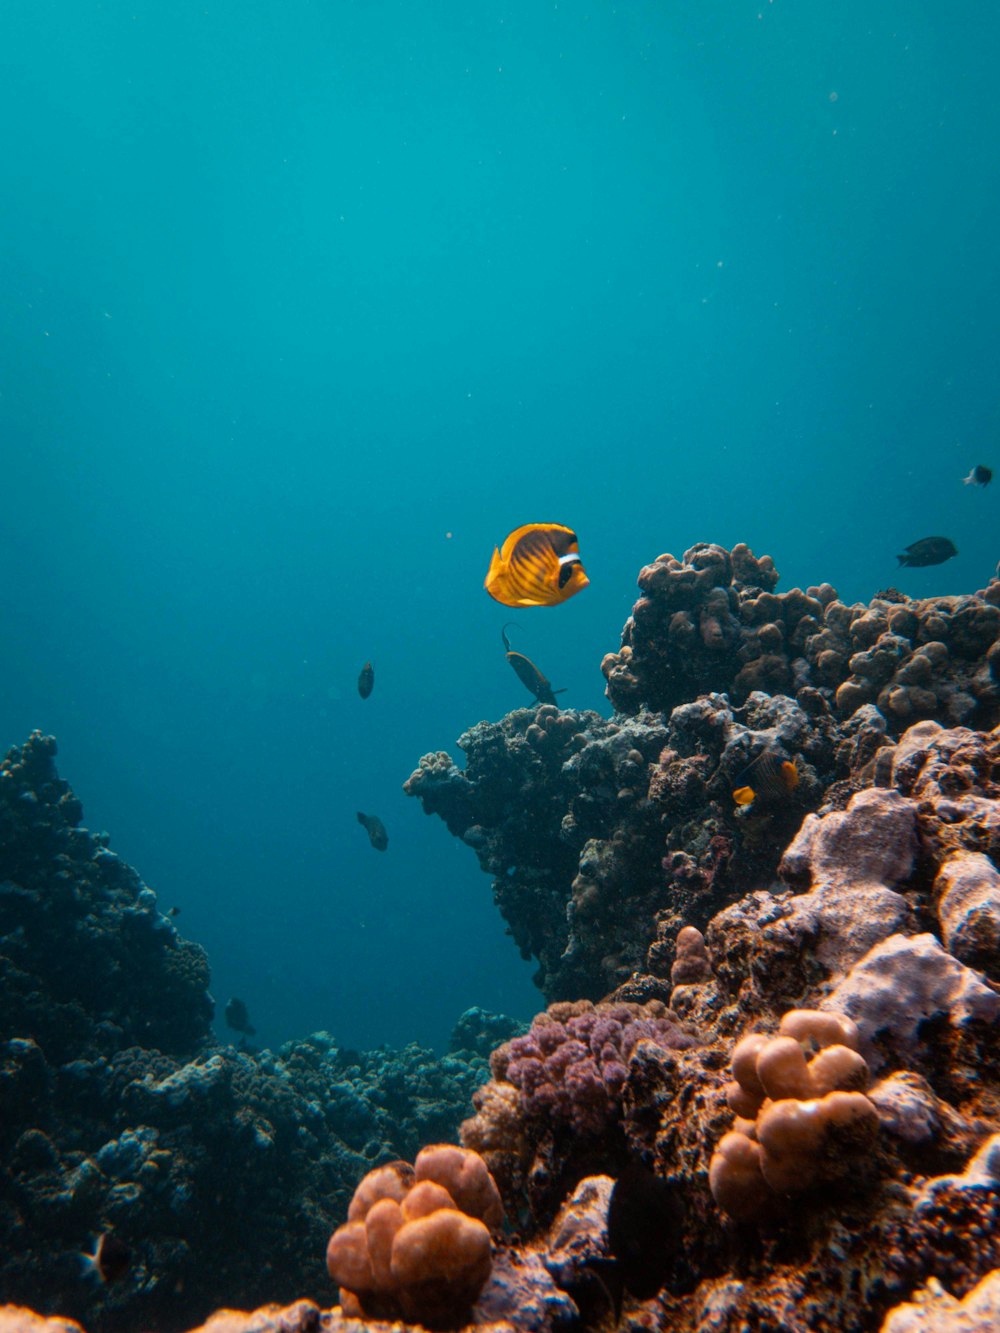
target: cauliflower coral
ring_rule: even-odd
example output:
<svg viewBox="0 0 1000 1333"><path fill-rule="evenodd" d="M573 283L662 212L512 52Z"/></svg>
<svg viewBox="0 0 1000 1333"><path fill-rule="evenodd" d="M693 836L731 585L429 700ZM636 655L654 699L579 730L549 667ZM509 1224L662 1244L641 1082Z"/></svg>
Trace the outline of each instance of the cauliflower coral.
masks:
<svg viewBox="0 0 1000 1333"><path fill-rule="evenodd" d="M710 1162L709 1183L715 1202L730 1216L746 1222L772 1210L779 1196L799 1192L843 1176L872 1147L879 1125L877 1109L864 1093L869 1083L869 1068L858 1050L857 1026L843 1015L798 1009L783 1016L777 1037L751 1034L739 1041L732 1054L733 1081L727 1087L727 1102L738 1117L732 1130L722 1138Z"/></svg>
<svg viewBox="0 0 1000 1333"><path fill-rule="evenodd" d="M327 1270L340 1287L345 1314L417 1321L430 1328L451 1328L463 1323L492 1270L491 1232L502 1225L503 1209L497 1188L483 1160L476 1153L449 1144L423 1148L412 1168L405 1162L390 1163L369 1173L360 1181L349 1208L347 1222L333 1233L327 1248Z"/></svg>

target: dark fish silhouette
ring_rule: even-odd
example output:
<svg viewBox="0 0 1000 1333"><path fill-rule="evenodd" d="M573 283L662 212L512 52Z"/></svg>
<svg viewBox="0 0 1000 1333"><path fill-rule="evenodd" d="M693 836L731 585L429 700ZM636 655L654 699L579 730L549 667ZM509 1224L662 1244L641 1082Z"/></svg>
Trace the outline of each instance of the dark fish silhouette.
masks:
<svg viewBox="0 0 1000 1333"><path fill-rule="evenodd" d="M992 470L988 467L980 464L975 466L971 471L969 475L963 479L965 485L970 484L981 487L989 485L992 480L993 474Z"/></svg>
<svg viewBox="0 0 1000 1333"><path fill-rule="evenodd" d="M358 679L358 692L362 699L366 699L371 695L374 684L374 671L371 661L366 661L360 672Z"/></svg>
<svg viewBox="0 0 1000 1333"><path fill-rule="evenodd" d="M110 1232L100 1234L92 1253L82 1255L86 1271L97 1276L102 1283L109 1285L121 1280L127 1273L131 1265L132 1255L127 1245Z"/></svg>
<svg viewBox="0 0 1000 1333"><path fill-rule="evenodd" d="M535 664L525 656L511 650L505 625L502 629L502 638L506 653L506 659L518 677L539 703L555 705L555 694L566 692L565 689L553 690L549 681Z"/></svg>
<svg viewBox="0 0 1000 1333"><path fill-rule="evenodd" d="M225 1006L224 1015L227 1026L233 1030L248 1035L255 1035L255 1028L250 1024L248 1012L245 1002L237 997L232 997Z"/></svg>
<svg viewBox="0 0 1000 1333"><path fill-rule="evenodd" d="M950 539L943 537L928 537L910 545L897 557L901 566L920 567L938 565L957 555L958 551Z"/></svg>
<svg viewBox="0 0 1000 1333"><path fill-rule="evenodd" d="M680 1247L684 1217L684 1210L678 1186L656 1175L637 1159L626 1166L613 1187L608 1209L607 1232L609 1249L620 1263L625 1288L640 1300L649 1300L664 1286Z"/></svg>
<svg viewBox="0 0 1000 1333"><path fill-rule="evenodd" d="M793 762L783 759L779 752L766 748L737 778L737 782L744 781L733 790L733 798L738 806L748 806L759 798L761 802L776 803L788 797L797 787L799 780L798 769Z"/></svg>
<svg viewBox="0 0 1000 1333"><path fill-rule="evenodd" d="M174 917L178 916L181 912L181 908L177 906L173 906L168 909L166 915L170 917Z"/></svg>
<svg viewBox="0 0 1000 1333"><path fill-rule="evenodd" d="M495 548L484 586L489 595L502 604L513 607L550 606L564 602L590 584L581 564L577 535L570 528L553 522L522 525L508 535L500 548Z"/></svg>
<svg viewBox="0 0 1000 1333"><path fill-rule="evenodd" d="M373 848L380 851L386 850L388 846L388 836L382 821L376 816L357 812L357 820L366 830Z"/></svg>

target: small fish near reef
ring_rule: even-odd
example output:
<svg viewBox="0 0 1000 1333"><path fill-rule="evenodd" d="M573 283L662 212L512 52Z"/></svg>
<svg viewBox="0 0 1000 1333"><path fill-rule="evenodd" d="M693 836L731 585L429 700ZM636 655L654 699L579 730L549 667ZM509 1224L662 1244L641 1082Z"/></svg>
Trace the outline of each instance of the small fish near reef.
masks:
<svg viewBox="0 0 1000 1333"><path fill-rule="evenodd" d="M980 464L975 466L963 480L964 484L980 487L985 487L989 485L993 477L993 473L991 469L984 465Z"/></svg>
<svg viewBox="0 0 1000 1333"><path fill-rule="evenodd" d="M227 1026L234 1031L250 1036L256 1035L256 1029L250 1024L247 1006L243 1000L233 996L225 1006L224 1015Z"/></svg>
<svg viewBox="0 0 1000 1333"><path fill-rule="evenodd" d="M92 1252L81 1255L86 1273L95 1277L104 1285L112 1285L125 1277L131 1267L132 1255L128 1246L111 1232L105 1232L100 1235Z"/></svg>
<svg viewBox="0 0 1000 1333"><path fill-rule="evenodd" d="M366 699L371 695L374 685L374 669L371 661L366 661L363 666L359 674L357 687L359 695L362 699Z"/></svg>
<svg viewBox="0 0 1000 1333"><path fill-rule="evenodd" d="M534 523L517 528L507 536L500 548L495 548L484 586L489 595L502 604L514 607L551 606L564 602L590 584L582 566L576 533L566 526L553 523Z"/></svg>
<svg viewBox="0 0 1000 1333"><path fill-rule="evenodd" d="M910 545L897 557L900 565L911 567L924 567L938 565L957 555L958 551L950 539L943 537L928 537Z"/></svg>
<svg viewBox="0 0 1000 1333"><path fill-rule="evenodd" d="M380 819L376 816L357 812L357 820L367 831L371 845L376 850L385 851L388 846L388 836L385 827Z"/></svg>
<svg viewBox="0 0 1000 1333"><path fill-rule="evenodd" d="M799 784L799 772L794 762L781 759L779 754L772 750L766 750L739 775L745 781L735 788L732 794L737 807L747 808L755 802L774 805L790 797Z"/></svg>
<svg viewBox="0 0 1000 1333"><path fill-rule="evenodd" d="M539 703L555 705L557 694L564 693L566 689L553 690L549 681L535 664L524 655L511 650L505 625L502 629L502 638L506 654L506 659L518 677Z"/></svg>

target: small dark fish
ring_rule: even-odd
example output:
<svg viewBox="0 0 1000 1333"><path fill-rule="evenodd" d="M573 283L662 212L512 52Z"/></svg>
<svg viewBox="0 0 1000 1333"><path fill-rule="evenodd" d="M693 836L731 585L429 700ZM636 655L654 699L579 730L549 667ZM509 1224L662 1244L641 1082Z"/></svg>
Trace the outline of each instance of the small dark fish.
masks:
<svg viewBox="0 0 1000 1333"><path fill-rule="evenodd" d="M684 1210L678 1186L656 1175L637 1159L626 1166L613 1187L608 1209L607 1230L609 1248L620 1264L626 1289L641 1301L651 1299L664 1286L680 1247L684 1217Z"/></svg>
<svg viewBox="0 0 1000 1333"><path fill-rule="evenodd" d="M780 753L766 748L757 758L742 771L737 780L743 779L743 783L735 788L732 797L738 806L745 807L758 800L762 803L776 803L788 797L798 787L799 773L795 763L781 758Z"/></svg>
<svg viewBox="0 0 1000 1333"><path fill-rule="evenodd" d="M366 699L371 695L374 684L374 671L371 661L366 661L360 672L358 679L358 692L362 699Z"/></svg>
<svg viewBox="0 0 1000 1333"><path fill-rule="evenodd" d="M508 535L500 548L495 548L484 584L486 591L497 601L510 607L552 606L564 602L590 584L582 566L576 532L564 525L552 523L534 523L521 526Z"/></svg>
<svg viewBox="0 0 1000 1333"><path fill-rule="evenodd" d="M980 464L975 466L971 471L969 475L963 479L965 485L970 484L981 487L989 485L992 480L993 474L992 470L988 467Z"/></svg>
<svg viewBox="0 0 1000 1333"><path fill-rule="evenodd" d="M505 625L502 629L502 638L506 653L506 658L518 677L539 703L555 705L555 694L566 692L564 688L554 692L549 681L535 664L525 656L511 650Z"/></svg>
<svg viewBox="0 0 1000 1333"><path fill-rule="evenodd" d="M910 545L897 557L900 565L912 567L922 567L938 565L957 555L958 551L950 539L943 537L928 537Z"/></svg>
<svg viewBox="0 0 1000 1333"><path fill-rule="evenodd" d="M109 1285L121 1280L127 1273L131 1265L132 1255L127 1245L110 1232L105 1232L100 1235L92 1252L82 1256L86 1271L97 1276L102 1283Z"/></svg>
<svg viewBox="0 0 1000 1333"><path fill-rule="evenodd" d="M255 1035L255 1028L250 1024L247 1006L243 1000L233 996L225 1006L224 1015L227 1026L233 1030L248 1035Z"/></svg>
<svg viewBox="0 0 1000 1333"><path fill-rule="evenodd" d="M179 916L181 912L181 908L177 906L173 906L168 909L167 916L173 917Z"/></svg>
<svg viewBox="0 0 1000 1333"><path fill-rule="evenodd" d="M388 836L382 821L376 816L357 812L357 820L366 830L373 848L380 851L386 850L388 846Z"/></svg>

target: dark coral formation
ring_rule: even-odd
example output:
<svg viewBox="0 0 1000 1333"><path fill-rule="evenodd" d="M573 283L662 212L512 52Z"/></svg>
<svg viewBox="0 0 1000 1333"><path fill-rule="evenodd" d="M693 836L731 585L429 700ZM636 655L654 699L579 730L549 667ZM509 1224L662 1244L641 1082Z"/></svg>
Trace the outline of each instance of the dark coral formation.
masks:
<svg viewBox="0 0 1000 1333"><path fill-rule="evenodd" d="M482 1032L498 1032L492 1016L467 1015L452 1053L442 1060L419 1048L361 1053L342 1049L325 1033L287 1044L277 1055L239 1051L212 1038L207 960L200 947L184 940L157 907L155 895L107 846L108 838L80 828L81 806L55 771L53 739L36 734L0 764L0 1288L5 1296L117 1330L181 1328L178 1293L186 1311L205 1311L236 1294L249 1302L327 1291L322 1250L359 1177L373 1165L419 1149L427 1140L454 1137L473 1090L487 1075ZM84 1278L80 1255L107 1229L124 1238L134 1258L127 1279L106 1288Z"/></svg>
<svg viewBox="0 0 1000 1333"><path fill-rule="evenodd" d="M677 559L663 555L639 575L643 593L623 631L623 648L603 661L615 717L543 707L513 711L498 723L480 723L458 739L468 761L463 771L443 752L425 756L404 787L475 851L522 956L538 959L537 981L548 1001L601 997L641 973L644 995L668 993L676 933L684 924L703 929L713 914L742 893L772 885L781 852L809 811L846 803L852 793L879 779L874 768L909 722L932 718L984 727L1000 721L1000 581L972 597L903 601L877 598L869 605L845 606L830 585L778 594L774 563L739 544L731 552L704 543ZM739 808L734 789L754 779L754 765L764 753L795 768L795 788Z"/></svg>
<svg viewBox="0 0 1000 1333"><path fill-rule="evenodd" d="M640 596L624 628L621 648L603 659L608 694L617 712L633 714L644 708L664 712L701 694L724 691L739 704L755 690L792 695L810 712L815 690L834 704L844 718L866 703L876 703L894 735L911 723L927 718L988 728L1000 721L1000 582L974 595L908 600L893 590L865 604L844 605L829 584L777 594L778 575L769 557L757 558L741 543L730 551L704 542L685 552L682 560L663 554L639 573Z"/></svg>
<svg viewBox="0 0 1000 1333"><path fill-rule="evenodd" d="M57 1062L133 1046L152 1045L168 1054L194 1049L208 1034L214 1010L207 993L208 965L203 949L180 938L169 919L157 912L155 896L108 846L107 836L79 827L82 807L55 771L55 740L35 733L25 746L11 751L0 765L0 924L4 937L1 983L4 997L0 1033L5 1037L31 1032ZM31 968L32 960L46 956L60 961L41 977Z"/></svg>
<svg viewBox="0 0 1000 1333"><path fill-rule="evenodd" d="M792 699L754 694L740 710L718 694L676 708L669 719L647 713L608 721L595 713L560 711L551 706L514 711L498 723L480 723L458 740L469 761L462 771L443 753L425 757L404 788L474 849L483 869L494 876L494 896L523 955L539 959L538 983L549 1000L601 997L639 971L657 974L668 991L673 938L682 923L702 925L739 883L771 882L781 847L836 773L837 724L827 715L812 720ZM731 796L740 772L767 748L798 764L799 784L782 803L741 811Z"/></svg>

